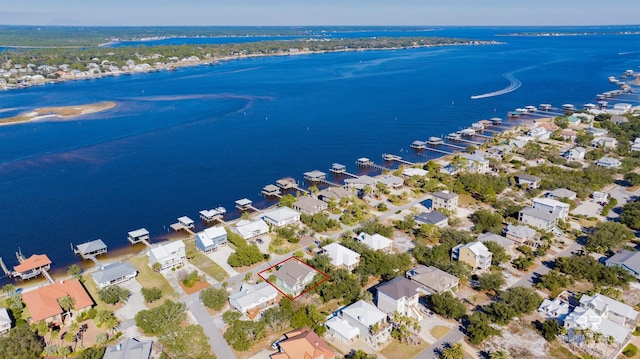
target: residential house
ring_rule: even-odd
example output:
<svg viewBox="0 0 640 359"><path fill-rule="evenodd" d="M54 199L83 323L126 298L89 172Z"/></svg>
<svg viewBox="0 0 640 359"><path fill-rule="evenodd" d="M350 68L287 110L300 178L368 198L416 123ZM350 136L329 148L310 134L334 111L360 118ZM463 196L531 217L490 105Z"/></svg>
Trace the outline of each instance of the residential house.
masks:
<svg viewBox="0 0 640 359"><path fill-rule="evenodd" d="M427 224L434 225L440 228L442 228L448 225L448 217L440 212L438 211L434 211L430 212L423 212L416 216L415 217L415 221L420 224Z"/></svg>
<svg viewBox="0 0 640 359"><path fill-rule="evenodd" d="M306 329L297 329L284 334L285 339L278 342L278 346L279 352L270 355L270 359L335 359L336 356L332 349L313 331L305 328Z"/></svg>
<svg viewBox="0 0 640 359"><path fill-rule="evenodd" d="M313 197L307 196L303 196L296 200L293 204L293 209L300 212L311 215L318 213L327 209L328 207L327 203L323 201Z"/></svg>
<svg viewBox="0 0 640 359"><path fill-rule="evenodd" d="M631 146L631 151L639 152L640 150L640 137L635 139Z"/></svg>
<svg viewBox="0 0 640 359"><path fill-rule="evenodd" d="M546 197L549 198L559 200L566 198L572 201L576 199L577 197L577 193L573 191L563 188L558 188L551 191L547 192Z"/></svg>
<svg viewBox="0 0 640 359"><path fill-rule="evenodd" d="M428 171L421 168L418 168L411 167L403 169L402 174L403 176L408 177L415 177L413 176L423 177L427 175Z"/></svg>
<svg viewBox="0 0 640 359"><path fill-rule="evenodd" d="M44 270L49 270L50 268L51 260L45 255L34 254L24 260L19 264L13 267L14 270L19 278L24 280L33 278L39 275Z"/></svg>
<svg viewBox="0 0 640 359"><path fill-rule="evenodd" d="M477 240L482 243L490 242L494 242L496 243L505 249L506 253L512 253L515 245L514 241L503 236L495 234L490 232L480 234L477 238Z"/></svg>
<svg viewBox="0 0 640 359"><path fill-rule="evenodd" d="M563 157L564 157L569 160L574 161L580 161L584 159L586 153L586 149L582 147L575 147L570 149L563 153Z"/></svg>
<svg viewBox="0 0 640 359"><path fill-rule="evenodd" d="M123 342L113 345L107 346L103 359L159 359L162 352L161 346L153 341L140 341L134 338L126 338Z"/></svg>
<svg viewBox="0 0 640 359"><path fill-rule="evenodd" d="M543 127L533 127L527 132L527 136L529 136L535 139L544 140L549 139L549 138L551 134L548 130Z"/></svg>
<svg viewBox="0 0 640 359"><path fill-rule="evenodd" d="M606 192L594 191L591 196L596 203L598 203L602 204L608 202L609 196L610 195Z"/></svg>
<svg viewBox="0 0 640 359"><path fill-rule="evenodd" d="M288 207L284 206L263 213L261 218L270 225L277 227L282 227L291 224L299 223L300 219L300 213Z"/></svg>
<svg viewBox="0 0 640 359"><path fill-rule="evenodd" d="M155 263L159 263L159 269L164 270L184 265L183 264L186 259L185 244L180 240L175 241L164 244L160 244L152 248L151 247L147 253L149 264L153 269Z"/></svg>
<svg viewBox="0 0 640 359"><path fill-rule="evenodd" d="M638 279L640 279L640 252L634 251L624 250L606 259L605 264L608 266L619 266L623 268L629 272Z"/></svg>
<svg viewBox="0 0 640 359"><path fill-rule="evenodd" d="M195 242L197 249L204 253L208 253L216 250L220 247L227 244L227 233L224 227L218 227L214 226L208 228L203 231L197 233L195 238Z"/></svg>
<svg viewBox="0 0 640 359"><path fill-rule="evenodd" d="M136 268L130 262L114 262L100 267L94 272L91 275L98 288L103 288L110 285L117 285L128 281L136 277L138 273Z"/></svg>
<svg viewBox="0 0 640 359"><path fill-rule="evenodd" d="M298 296L306 287L309 284L313 281L317 272L312 268L296 259L292 258L281 264L274 274L276 278L275 285L287 295L293 297Z"/></svg>
<svg viewBox="0 0 640 359"><path fill-rule="evenodd" d="M622 165L621 161L615 158L605 156L596 161L595 164L602 167L609 168L617 169Z"/></svg>
<svg viewBox="0 0 640 359"><path fill-rule="evenodd" d="M610 119L611 122L618 125L620 124L627 123L629 122L628 118L624 116L620 115L612 115Z"/></svg>
<svg viewBox="0 0 640 359"><path fill-rule="evenodd" d="M571 309L568 303L557 298L552 300L548 299L544 299L542 303L538 309L538 313L545 319L556 319L560 323L562 323L567 315L568 315Z"/></svg>
<svg viewBox="0 0 640 359"><path fill-rule="evenodd" d="M516 179L518 186L522 186L527 185L529 189L530 188L538 188L541 179L542 178L524 173L516 175Z"/></svg>
<svg viewBox="0 0 640 359"><path fill-rule="evenodd" d="M591 296L583 294L580 299L580 306L584 308L592 309L599 315L619 324L632 329L636 328L639 313L630 306L603 295L602 294L598 294Z"/></svg>
<svg viewBox="0 0 640 359"><path fill-rule="evenodd" d="M353 195L353 193L343 187L328 187L328 188L321 190L318 195L319 199L327 203L333 200L339 203L341 199L345 197L349 197Z"/></svg>
<svg viewBox="0 0 640 359"><path fill-rule="evenodd" d="M564 130L560 131L560 137L567 141L573 142L576 140L577 136L577 132L571 129L562 129Z"/></svg>
<svg viewBox="0 0 640 359"><path fill-rule="evenodd" d="M445 190L443 191L436 192L432 194L432 209L438 209L442 208L448 211L455 211L458 206L458 201L459 197L458 194L454 193Z"/></svg>
<svg viewBox="0 0 640 359"><path fill-rule="evenodd" d="M332 323L326 322L330 333L343 338L348 336L347 333L353 333L355 328L358 332L359 338L375 348L383 346L391 340L391 332L392 326L388 323L386 314L374 306L362 300L360 300L340 310L337 315L336 319ZM335 326L331 324L341 323L341 326ZM345 320L339 323L339 319Z"/></svg>
<svg viewBox="0 0 640 359"><path fill-rule="evenodd" d="M6 308L0 308L0 335L8 332L11 328L12 324L12 320Z"/></svg>
<svg viewBox="0 0 640 359"><path fill-rule="evenodd" d="M60 323L62 320L62 316L65 312L61 307L58 300L67 296L73 298L74 302L74 306L71 312L72 316L78 313L88 310L94 303L90 296L77 278L68 280L57 282L26 292L22 294L23 301L31 316L32 323L44 320L48 323Z"/></svg>
<svg viewBox="0 0 640 359"><path fill-rule="evenodd" d="M570 206L569 204L556 200L549 198L534 198L532 202L533 202L533 208L538 209L552 213L557 213L558 217L564 220L568 217Z"/></svg>
<svg viewBox="0 0 640 359"><path fill-rule="evenodd" d="M376 182L384 184L388 189L399 189L403 187L404 185L404 180L400 177L395 176L391 175L387 175L378 178Z"/></svg>
<svg viewBox="0 0 640 359"><path fill-rule="evenodd" d="M483 174L489 172L489 161L484 157L480 151L475 152L477 153L471 154L462 153L459 157L468 161L467 172L471 172Z"/></svg>
<svg viewBox="0 0 640 359"><path fill-rule="evenodd" d="M269 234L269 227L265 221L260 219L253 221L245 220L241 220L231 229L236 233L240 235L243 239L247 240L264 235Z"/></svg>
<svg viewBox="0 0 640 359"><path fill-rule="evenodd" d="M588 129L588 133L592 134L594 137L595 138L606 136L608 134L608 130L601 128L591 127Z"/></svg>
<svg viewBox="0 0 640 359"><path fill-rule="evenodd" d="M459 244L452 249L452 259L460 261L469 264L474 270L486 270L490 268L491 264L492 254L484 244L476 241L465 244Z"/></svg>
<svg viewBox="0 0 640 359"><path fill-rule="evenodd" d="M435 267L430 266L419 265L405 272L406 277L419 285L422 292L429 295L429 294L442 293L446 291L450 291L455 292L459 283L459 278Z"/></svg>
<svg viewBox="0 0 640 359"><path fill-rule="evenodd" d="M231 306L240 312L247 315L250 319L254 319L258 316L265 310L274 305L277 304L278 291L273 286L267 282L262 282L255 285L243 282L238 292L234 293L229 296L229 302Z"/></svg>
<svg viewBox="0 0 640 359"><path fill-rule="evenodd" d="M592 142L592 146L594 147L598 147L606 150L610 149L614 149L618 146L618 142L615 138L603 136L604 137L599 137L595 138Z"/></svg>
<svg viewBox="0 0 640 359"><path fill-rule="evenodd" d="M419 308L420 285L404 277L396 277L380 285L377 288L376 304L379 309L388 314L393 314L395 311L401 315L416 318L419 320L422 319Z"/></svg>
<svg viewBox="0 0 640 359"><path fill-rule="evenodd" d="M345 186L345 187L350 189L354 188L362 190L365 187L371 187L371 188L375 187L376 181L376 179L372 177L365 175L354 178L348 178L344 180Z"/></svg>
<svg viewBox="0 0 640 359"><path fill-rule="evenodd" d="M361 255L354 251L337 243L330 243L322 248L324 253L329 257L332 265L338 268L344 268L351 271L359 264Z"/></svg>
<svg viewBox="0 0 640 359"><path fill-rule="evenodd" d="M557 212L551 212L544 210L538 209L531 207L526 207L519 212L519 222L523 224L531 226L546 231L553 231L557 226L558 219L559 217Z"/></svg>
<svg viewBox="0 0 640 359"><path fill-rule="evenodd" d="M381 235L376 233L377 234L370 235L364 232L360 232L357 237L357 240L363 243L373 250L377 250L381 251L385 253L389 253L392 249L393 240L392 240Z"/></svg>
<svg viewBox="0 0 640 359"><path fill-rule="evenodd" d="M535 240L536 235L536 231L530 227L525 225L515 225L509 224L505 231L505 237L519 244L532 244Z"/></svg>

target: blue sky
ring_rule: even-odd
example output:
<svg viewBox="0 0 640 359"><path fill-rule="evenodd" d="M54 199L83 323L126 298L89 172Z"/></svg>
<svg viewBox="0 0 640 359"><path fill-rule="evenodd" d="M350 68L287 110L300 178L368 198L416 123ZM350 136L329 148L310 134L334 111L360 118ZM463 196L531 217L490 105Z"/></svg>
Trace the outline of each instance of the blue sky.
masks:
<svg viewBox="0 0 640 359"><path fill-rule="evenodd" d="M638 0L419 0L189 0L0 0L0 24L57 25L266 25L600 25L639 24L640 4Z"/></svg>

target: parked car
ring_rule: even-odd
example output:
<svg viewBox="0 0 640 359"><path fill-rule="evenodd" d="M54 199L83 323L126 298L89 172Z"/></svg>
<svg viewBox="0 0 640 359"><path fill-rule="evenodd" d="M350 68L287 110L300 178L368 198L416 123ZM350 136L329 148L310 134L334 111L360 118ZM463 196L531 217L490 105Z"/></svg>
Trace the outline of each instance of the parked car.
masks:
<svg viewBox="0 0 640 359"><path fill-rule="evenodd" d="M256 239L256 242L260 244L264 243L262 242L264 241L260 238Z"/></svg>

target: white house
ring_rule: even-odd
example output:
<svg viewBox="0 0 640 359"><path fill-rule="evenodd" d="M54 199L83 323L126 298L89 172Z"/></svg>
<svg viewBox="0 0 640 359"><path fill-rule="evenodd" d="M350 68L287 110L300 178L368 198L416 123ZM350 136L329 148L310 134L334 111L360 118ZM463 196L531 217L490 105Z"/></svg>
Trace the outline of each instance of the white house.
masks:
<svg viewBox="0 0 640 359"><path fill-rule="evenodd" d="M605 149L611 149L616 148L617 144L618 146L618 142L615 138L604 136L600 137L595 138L592 142L592 147L597 147Z"/></svg>
<svg viewBox="0 0 640 359"><path fill-rule="evenodd" d="M387 315L374 306L362 300L360 300L340 310L337 315L338 318L344 320L343 327L351 332L354 332L349 328L354 328L358 330L360 339L377 348L387 344L391 339L391 331L392 327L387 320ZM332 326L328 327L332 334L339 328ZM336 333L344 337L345 333Z"/></svg>
<svg viewBox="0 0 640 359"><path fill-rule="evenodd" d="M466 263L472 267L474 271L477 270L487 270L491 267L492 254L485 245L477 241L464 244L460 244L452 248L452 260L457 260Z"/></svg>
<svg viewBox="0 0 640 359"><path fill-rule="evenodd" d="M563 157L564 157L569 160L574 161L579 161L585 159L586 149L582 147L575 147L570 149L563 153Z"/></svg>
<svg viewBox="0 0 640 359"><path fill-rule="evenodd" d="M415 176L422 177L427 175L429 171L420 168L416 168L410 167L411 168L406 168L402 171L402 175L407 177L411 177Z"/></svg>
<svg viewBox="0 0 640 359"><path fill-rule="evenodd" d="M419 308L420 285L404 277L399 276L378 286L376 302L378 308L388 314L392 314L396 312L402 315L415 318L421 321L422 317Z"/></svg>
<svg viewBox="0 0 640 359"><path fill-rule="evenodd" d="M468 154L464 153L459 156L468 161L468 165L466 169L469 172L473 172L483 174L489 172L489 160L485 159L481 152L479 152L472 154Z"/></svg>
<svg viewBox="0 0 640 359"><path fill-rule="evenodd" d="M477 240L482 243L493 242L503 247L508 254L511 253L516 242L512 240L500 235L489 232L481 233L477 238Z"/></svg>
<svg viewBox="0 0 640 359"><path fill-rule="evenodd" d="M115 262L100 267L100 268L91 274L94 281L99 288L103 288L110 285L118 285L136 277L138 272L136 268L129 262Z"/></svg>
<svg viewBox="0 0 640 359"><path fill-rule="evenodd" d="M596 161L595 164L602 167L608 168L612 168L616 169L620 167L622 163L621 162L621 161L615 158L605 156Z"/></svg>
<svg viewBox="0 0 640 359"><path fill-rule="evenodd" d="M358 233L357 239L366 245L373 250L379 250L386 253L390 252L392 248L393 241L390 239L383 236L379 234L370 235L364 232Z"/></svg>
<svg viewBox="0 0 640 359"><path fill-rule="evenodd" d="M351 271L359 264L361 255L354 251L337 243L330 243L322 248L324 253L330 258L332 265L339 268L343 267Z"/></svg>
<svg viewBox="0 0 640 359"><path fill-rule="evenodd" d="M263 213L261 217L264 221L273 226L278 227L286 226L286 225L298 223L300 220L300 213L288 207L283 206Z"/></svg>
<svg viewBox="0 0 640 359"><path fill-rule="evenodd" d="M242 220L237 223L232 230L246 240L260 236L269 233L269 228L266 222L262 218L254 221Z"/></svg>
<svg viewBox="0 0 640 359"><path fill-rule="evenodd" d="M195 239L195 243L197 248L204 253L208 253L212 251L217 250L219 247L227 244L227 233L224 227L216 227L214 226L197 233Z"/></svg>
<svg viewBox="0 0 640 359"><path fill-rule="evenodd" d="M404 180L400 177L395 176L391 175L387 175L381 177L377 179L377 182L380 183L384 184L387 188L392 189L397 189L402 188L404 184Z"/></svg>
<svg viewBox="0 0 640 359"><path fill-rule="evenodd" d="M526 207L519 212L519 222L523 224L527 225L547 231L552 231L556 228L559 216L557 212L549 212L544 210L538 209L531 207Z"/></svg>
<svg viewBox="0 0 640 359"><path fill-rule="evenodd" d="M3 334L9 331L12 325L12 321L6 308L0 308L0 334Z"/></svg>
<svg viewBox="0 0 640 359"><path fill-rule="evenodd" d="M570 311L570 307L568 303L557 298L552 300L546 299L541 304L538 309L538 313L545 319L555 319L559 322L562 323Z"/></svg>
<svg viewBox="0 0 640 359"><path fill-rule="evenodd" d="M254 285L243 283L238 292L234 293L229 296L229 302L231 306L240 312L247 315L252 319L256 318L260 313L277 303L276 301L278 294L277 290L267 282L261 282L261 283Z"/></svg>
<svg viewBox="0 0 640 359"><path fill-rule="evenodd" d="M603 295L602 294L598 294L591 296L584 294L580 299L580 306L586 308L594 310L597 314L614 322L629 328L632 329L636 328L639 313L630 306Z"/></svg>
<svg viewBox="0 0 640 359"><path fill-rule="evenodd" d="M150 248L147 254L149 260L149 264L152 268L155 263L160 263L160 270L167 269L183 265L186 259L185 246L184 242L180 240L175 241L164 244L160 244L154 247Z"/></svg>
<svg viewBox="0 0 640 359"><path fill-rule="evenodd" d="M526 185L530 188L538 188L541 178L539 177L527 174L518 174L520 175L516 175L517 184L520 186Z"/></svg>
<svg viewBox="0 0 640 359"><path fill-rule="evenodd" d="M566 219L569 213L570 205L566 203L556 200L549 198L533 198L533 208L538 209L552 213L557 213L558 217L562 219Z"/></svg>
<svg viewBox="0 0 640 359"><path fill-rule="evenodd" d="M533 138L543 140L549 139L551 133L548 131L543 127L532 127L527 133L527 135Z"/></svg>
<svg viewBox="0 0 640 359"><path fill-rule="evenodd" d="M374 187L376 183L376 180L372 177L365 175L354 178L348 178L344 180L345 186L345 187L350 188L362 189L366 186L370 187Z"/></svg>

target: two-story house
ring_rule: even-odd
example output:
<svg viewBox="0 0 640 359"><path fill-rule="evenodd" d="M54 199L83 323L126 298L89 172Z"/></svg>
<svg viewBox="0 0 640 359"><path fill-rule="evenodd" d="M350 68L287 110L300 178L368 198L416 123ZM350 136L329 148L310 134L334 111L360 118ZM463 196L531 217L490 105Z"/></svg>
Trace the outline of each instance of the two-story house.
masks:
<svg viewBox="0 0 640 359"><path fill-rule="evenodd" d="M516 175L516 178L518 186L523 186L525 185L529 187L527 188L538 188L539 185L542 178L528 174L523 173L523 174Z"/></svg>
<svg viewBox="0 0 640 359"><path fill-rule="evenodd" d="M557 223L560 215L556 212L551 212L544 210L538 209L531 207L526 207L519 212L519 222L526 225L541 229L548 232L552 231L557 227Z"/></svg>
<svg viewBox="0 0 640 359"><path fill-rule="evenodd" d="M608 258L605 262L605 266L619 266L626 270L639 280L640 278L640 252L634 251L624 250Z"/></svg>
<svg viewBox="0 0 640 359"><path fill-rule="evenodd" d="M281 227L286 225L299 223L300 219L300 213L288 207L283 206L263 213L261 218L270 225L276 227Z"/></svg>
<svg viewBox="0 0 640 359"><path fill-rule="evenodd" d="M389 253L392 249L393 241L388 238L376 233L377 234L370 235L364 232L358 234L356 239L364 244L368 247L373 250L378 250L385 253Z"/></svg>
<svg viewBox="0 0 640 359"><path fill-rule="evenodd" d="M459 197L458 194L444 190L442 191L436 192L432 194L432 209L438 209L442 208L448 211L455 211L458 206L458 201Z"/></svg>
<svg viewBox="0 0 640 359"><path fill-rule="evenodd" d="M307 328L302 329L297 329L284 334L285 338L277 343L278 352L270 355L270 359L332 359L336 358L335 354L331 348L314 332Z"/></svg>
<svg viewBox="0 0 640 359"><path fill-rule="evenodd" d="M231 306L240 312L247 315L251 320L258 316L265 310L277 303L278 292L273 286L266 282L261 282L261 283L254 285L247 283L242 284L238 292L234 293L229 296L229 302Z"/></svg>
<svg viewBox="0 0 640 359"><path fill-rule="evenodd" d="M219 247L227 244L227 233L224 227L218 227L214 226L197 233L195 239L196 246L201 252L207 253L219 249Z"/></svg>
<svg viewBox="0 0 640 359"><path fill-rule="evenodd" d="M12 320L6 308L0 308L0 335L5 333L9 331L11 328L12 324Z"/></svg>
<svg viewBox="0 0 640 359"><path fill-rule="evenodd" d="M415 318L421 321L422 317L419 307L420 286L416 283L404 277L396 277L391 280L380 285L377 288L376 304L379 309L388 314L392 314L396 312L402 315Z"/></svg>
<svg viewBox="0 0 640 359"><path fill-rule="evenodd" d="M391 339L391 331L392 327L387 320L387 315L374 306L362 300L361 300L340 310L337 315L326 323L329 332L344 342L345 339L351 341L357 337L375 348L379 348L387 344Z"/></svg>
<svg viewBox="0 0 640 359"><path fill-rule="evenodd" d="M91 275L98 288L103 288L110 285L117 285L130 280L136 277L138 273L136 268L130 262L114 262L100 267L94 272Z"/></svg>
<svg viewBox="0 0 640 359"><path fill-rule="evenodd" d="M405 272L406 277L420 286L420 290L424 293L428 295L436 293L442 293L448 291L455 291L459 283L459 278L435 267L431 266L419 265Z"/></svg>
<svg viewBox="0 0 640 359"><path fill-rule="evenodd" d="M492 254L485 245L480 242L471 242L466 244L459 244L452 249L452 259L460 261L468 264L472 267L474 271L478 270L480 271L489 269L491 265Z"/></svg>
<svg viewBox="0 0 640 359"><path fill-rule="evenodd" d="M569 204L554 199L548 198L534 198L532 202L533 202L533 208L538 209L552 213L556 213L559 218L564 220L568 217L570 206Z"/></svg>
<svg viewBox="0 0 640 359"><path fill-rule="evenodd" d="M186 259L185 244L180 240L175 241L164 244L160 244L150 249L147 253L149 261L149 265L154 268L155 263L159 263L159 270L163 270L181 266L183 265Z"/></svg>
<svg viewBox="0 0 640 359"><path fill-rule="evenodd" d="M294 258L291 258L280 265L280 266L275 272L275 285L287 295L291 297L296 297L305 289L307 285L311 283L317 273L314 269Z"/></svg>
<svg viewBox="0 0 640 359"><path fill-rule="evenodd" d="M235 226L232 230L246 240L264 235L269 233L269 227L265 221L260 219L254 221L244 220L240 220Z"/></svg>
<svg viewBox="0 0 640 359"><path fill-rule="evenodd" d="M337 268L344 268L351 271L359 264L361 255L354 251L337 243L331 243L322 247L322 253L327 255L330 259L332 265Z"/></svg>
<svg viewBox="0 0 640 359"><path fill-rule="evenodd" d="M524 225L515 225L509 224L505 230L505 237L519 244L527 244L532 245L536 238L536 231L532 228L528 226Z"/></svg>

